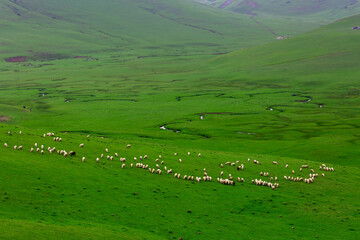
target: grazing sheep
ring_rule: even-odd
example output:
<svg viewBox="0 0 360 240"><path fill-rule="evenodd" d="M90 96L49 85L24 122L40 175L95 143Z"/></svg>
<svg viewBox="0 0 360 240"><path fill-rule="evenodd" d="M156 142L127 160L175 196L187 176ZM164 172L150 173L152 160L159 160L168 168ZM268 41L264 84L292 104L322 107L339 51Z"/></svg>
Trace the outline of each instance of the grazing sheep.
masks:
<svg viewBox="0 0 360 240"><path fill-rule="evenodd" d="M130 148L131 146L129 143L126 147L126 148Z"/></svg>
<svg viewBox="0 0 360 240"><path fill-rule="evenodd" d="M288 168L288 164L286 164L285 168Z"/></svg>
<svg viewBox="0 0 360 240"><path fill-rule="evenodd" d="M161 161L162 166L164 163L164 161Z"/></svg>
<svg viewBox="0 0 360 240"><path fill-rule="evenodd" d="M223 168L224 167L223 164L220 164L220 167Z"/></svg>
<svg viewBox="0 0 360 240"><path fill-rule="evenodd" d="M199 152L198 157L201 157L201 153L200 154Z"/></svg>
<svg viewBox="0 0 360 240"><path fill-rule="evenodd" d="M19 131L19 134L22 135L22 131Z"/></svg>
<svg viewBox="0 0 360 240"><path fill-rule="evenodd" d="M137 159L138 158L134 157L134 161L137 161Z"/></svg>
<svg viewBox="0 0 360 240"><path fill-rule="evenodd" d="M78 146L80 147L84 147L84 143L82 143Z"/></svg>
<svg viewBox="0 0 360 240"><path fill-rule="evenodd" d="M175 156L179 155L177 154L179 153L174 153Z"/></svg>
<svg viewBox="0 0 360 240"><path fill-rule="evenodd" d="M39 152L40 150L40 148L37 148L36 151Z"/></svg>
<svg viewBox="0 0 360 240"><path fill-rule="evenodd" d="M99 157L103 158L104 156L104 154L100 154L102 155Z"/></svg>
<svg viewBox="0 0 360 240"><path fill-rule="evenodd" d="M14 150L17 150L17 145L14 145Z"/></svg>
<svg viewBox="0 0 360 240"><path fill-rule="evenodd" d="M41 155L43 155L44 151L42 149L41 151Z"/></svg>
<svg viewBox="0 0 360 240"><path fill-rule="evenodd" d="M190 152L188 152L188 156L190 156Z"/></svg>
<svg viewBox="0 0 360 240"><path fill-rule="evenodd" d="M113 154L116 156L114 157L118 157L118 153Z"/></svg>
<svg viewBox="0 0 360 240"><path fill-rule="evenodd" d="M121 168L125 168L125 164L124 162L121 166Z"/></svg>
<svg viewBox="0 0 360 240"><path fill-rule="evenodd" d="M82 162L85 162L85 157L82 157Z"/></svg>
<svg viewBox="0 0 360 240"><path fill-rule="evenodd" d="M179 159L179 163L183 162L182 161L182 159Z"/></svg>
<svg viewBox="0 0 360 240"><path fill-rule="evenodd" d="M292 170L292 174L295 174L295 172L296 171Z"/></svg>
<svg viewBox="0 0 360 240"><path fill-rule="evenodd" d="M105 148L105 150L108 154L109 151L108 148Z"/></svg>
<svg viewBox="0 0 360 240"><path fill-rule="evenodd" d="M33 145L36 147L38 147L38 144L36 143Z"/></svg>
<svg viewBox="0 0 360 240"><path fill-rule="evenodd" d="M238 172L239 170L243 170L244 169L244 165L242 163L241 165L237 167Z"/></svg>
<svg viewBox="0 0 360 240"><path fill-rule="evenodd" d="M158 156L160 160L162 157L161 155Z"/></svg>
<svg viewBox="0 0 360 240"><path fill-rule="evenodd" d="M44 145L41 145L41 149L44 149Z"/></svg>
<svg viewBox="0 0 360 240"><path fill-rule="evenodd" d="M131 168L133 168L133 163L130 164Z"/></svg>
<svg viewBox="0 0 360 240"><path fill-rule="evenodd" d="M98 163L99 162L99 158L96 158L96 162Z"/></svg>
<svg viewBox="0 0 360 240"><path fill-rule="evenodd" d="M155 163L159 161L159 159L157 159L156 158Z"/></svg>
<svg viewBox="0 0 360 240"><path fill-rule="evenodd" d="M277 165L279 164L275 161L273 161L274 166L275 165Z"/></svg>
<svg viewBox="0 0 360 240"><path fill-rule="evenodd" d="M69 154L71 156L75 156L76 154L76 152L72 151L70 151Z"/></svg>
<svg viewBox="0 0 360 240"><path fill-rule="evenodd" d="M30 152L33 152L34 150L34 148L32 148L31 147Z"/></svg>
<svg viewBox="0 0 360 240"><path fill-rule="evenodd" d="M4 143L5 148L9 147L8 146L7 143Z"/></svg>
<svg viewBox="0 0 360 240"><path fill-rule="evenodd" d="M22 146L20 146L19 145L18 150L22 150Z"/></svg>

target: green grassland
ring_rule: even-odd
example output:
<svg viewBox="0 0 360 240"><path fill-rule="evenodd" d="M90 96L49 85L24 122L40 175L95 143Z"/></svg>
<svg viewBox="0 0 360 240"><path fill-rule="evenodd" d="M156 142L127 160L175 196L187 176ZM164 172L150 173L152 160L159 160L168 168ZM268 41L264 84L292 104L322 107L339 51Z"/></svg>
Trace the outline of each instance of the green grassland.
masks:
<svg viewBox="0 0 360 240"><path fill-rule="evenodd" d="M333 21L343 17L354 15L359 13L360 9L360 2L353 0L305 0L301 1L291 0L237 0L194 0L201 3L207 4L213 7L227 10L243 14L253 14L261 17L269 15L272 16L278 16L295 19L302 19L306 21L320 21L322 22Z"/></svg>
<svg viewBox="0 0 360 240"><path fill-rule="evenodd" d="M360 31L351 30L360 23L360 15L344 19L289 39L273 42L274 36L247 17L203 6L191 1L126 1L127 11L113 3L114 14L92 1L74 1L71 10L63 7L71 2L9 1L30 16L25 19L15 15L12 22L0 16L3 26L15 26L14 32L8 31L0 37L0 41L10 43L1 45L0 57L29 56L28 62L11 63L3 61L0 66L0 178L0 239L7 239L321 239L358 239L360 206L358 185L360 173L358 160L360 139L359 122ZM155 169L159 153L166 167L182 175L203 176L203 168L213 179L212 183L175 179L172 174L155 174L140 168L130 168L131 163L142 162ZM76 156L63 157L57 154L28 152L35 142L44 146L76 151ZM312 184L286 181L283 176L309 177L310 169L298 170L306 163L320 175ZM278 177L279 189L250 184L252 179L270 179L259 175L261 171ZM221 171L246 180L229 187L216 183ZM134 18L137 14L151 26L161 21L163 29L148 34L149 26L121 19ZM268 25L280 21L285 32L291 26L279 18L269 17ZM223 31L223 36L183 24L195 23L202 28ZM227 161L245 165L245 170L237 171L235 166L219 167ZM113 161L102 159L97 164L95 160L101 154L110 155L119 154ZM45 132L53 132L64 140L56 143L51 137L41 137ZM83 35L78 32L84 17L89 15ZM335 168L334 172L319 171L322 163ZM19 29L23 29L34 44L25 42ZM294 34L313 28L317 24L310 24ZM125 168L121 168L119 157L126 157ZM242 50L218 56L213 55L242 48ZM231 30L242 26L246 34ZM23 146L23 150L13 150L14 145ZM28 26L37 26L38 31L29 30ZM259 166L251 162L255 159L260 160ZM130 8L134 15L125 16ZM0 11L9 11L9 7L2 7ZM172 13L182 21L174 21ZM64 32L52 31L61 27ZM47 27L39 27L32 20ZM148 159L138 160L146 154ZM42 38L48 41L39 45ZM59 16L54 18L54 8Z"/></svg>
<svg viewBox="0 0 360 240"><path fill-rule="evenodd" d="M134 1L130 0L114 1L106 0L101 2L93 0L59 1L40 0L24 1L18 1L0 0L0 24L2 31L0 38L0 57L27 56L32 59L39 60L44 60L56 58L63 59L84 55L105 53L109 54L116 53L122 56L160 56L217 54L236 50L275 40L276 36L254 21L249 16L241 15L204 6L191 0L182 1L168 0L147 1L141 0ZM273 15L268 17L264 21L283 35L295 35L318 27L319 23L310 21L306 22L279 18Z"/></svg>

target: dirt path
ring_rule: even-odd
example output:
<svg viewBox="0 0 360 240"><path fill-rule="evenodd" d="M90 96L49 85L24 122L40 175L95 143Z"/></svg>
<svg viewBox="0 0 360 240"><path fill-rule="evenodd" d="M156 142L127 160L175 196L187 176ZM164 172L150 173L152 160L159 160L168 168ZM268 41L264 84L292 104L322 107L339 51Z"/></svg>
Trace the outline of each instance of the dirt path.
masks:
<svg viewBox="0 0 360 240"><path fill-rule="evenodd" d="M234 1L232 0L227 0L217 8L223 9L229 5Z"/></svg>
<svg viewBox="0 0 360 240"><path fill-rule="evenodd" d="M260 22L255 19L256 15L256 14L252 12L257 8L259 4L255 1L250 2L244 1L244 3L251 7L251 11L250 9L247 13L247 15L249 15L251 19L252 20L261 27L267 31L268 31L272 34L277 37L282 36L282 35L276 33L275 31L268 27L264 25Z"/></svg>

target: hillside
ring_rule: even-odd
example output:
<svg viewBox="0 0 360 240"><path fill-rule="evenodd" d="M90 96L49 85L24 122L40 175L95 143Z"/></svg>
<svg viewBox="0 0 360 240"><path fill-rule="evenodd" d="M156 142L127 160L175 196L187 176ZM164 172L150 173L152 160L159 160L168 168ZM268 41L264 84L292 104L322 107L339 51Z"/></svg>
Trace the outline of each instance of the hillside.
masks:
<svg viewBox="0 0 360 240"><path fill-rule="evenodd" d="M208 7L192 1L149 1L141 0L107 1L84 0L62 1L39 0L25 1L1 1L0 28L0 56L3 60L0 67L0 239L228 239L357 239L359 234L359 197L358 185L360 173L358 158L360 154L360 69L360 31L352 28L360 25L360 15L339 20L328 25L287 39L276 41L272 33L246 16ZM289 29L288 21L266 16L270 24L278 23L285 32ZM235 49L242 50L218 55ZM291 20L295 26L298 20Z"/></svg>
<svg viewBox="0 0 360 240"><path fill-rule="evenodd" d="M0 23L2 27L2 33L0 37L0 58L20 56L26 56L33 60L59 59L77 56L102 54L115 52L124 56L192 55L197 54L217 54L231 51L258 44L275 40L275 36L261 26L254 22L247 16L224 12L217 9L212 9L189 0L184 1L168 0L159 0L149 1L145 0L101 1L90 0L86 1L81 0L63 1L37 0L28 1L16 0L0 0ZM319 25L312 23L304 23L273 18L268 21L273 21L283 26L282 31L291 35L301 33Z"/></svg>
<svg viewBox="0 0 360 240"><path fill-rule="evenodd" d="M360 2L355 0L304 0L300 1L292 0L194 0L220 9L223 9L243 14L251 15L260 17L268 15L302 19L307 21L312 20L316 20L325 23L349 16L358 14L360 11Z"/></svg>

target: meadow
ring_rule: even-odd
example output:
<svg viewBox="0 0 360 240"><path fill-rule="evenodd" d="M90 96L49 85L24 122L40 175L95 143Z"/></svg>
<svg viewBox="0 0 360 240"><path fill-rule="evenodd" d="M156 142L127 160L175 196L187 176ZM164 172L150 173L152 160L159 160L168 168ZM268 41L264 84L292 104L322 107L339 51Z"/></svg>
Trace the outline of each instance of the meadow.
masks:
<svg viewBox="0 0 360 240"><path fill-rule="evenodd" d="M162 31L155 35L159 44L150 44L151 39L142 38L139 32L128 30L130 40L120 49L115 47L119 42L109 35L101 45L93 31L86 34L96 45L83 45L72 38L67 42L71 47L51 53L53 46L65 43L49 33L49 45L37 45L30 55L26 44L2 46L1 57L28 56L27 62L2 62L0 66L0 175L3 179L0 183L0 239L312 239L358 239L360 230L358 225L360 210L358 183L360 173L358 159L360 153L359 88L360 31L351 30L359 23L360 15L351 17L288 39L273 42L275 36L254 27L252 20L238 14L222 15L219 10L204 10L198 5L191 5L199 7L201 15L187 13L200 19L216 19L213 26L223 30L218 23L230 18L239 20L231 22L223 36L200 33L192 27L177 26L163 17L167 29L175 29L166 40ZM235 187L217 183L221 170L226 178L230 175L245 178L245 183L236 182ZM204 176L204 167L213 180L199 182L174 178L174 174ZM158 175L129 164L145 163L151 168L172 168L174 173ZM309 178L310 168L320 175L310 184L285 180L284 176ZM268 180L276 175L279 185L277 189L252 184L250 180L259 179ZM247 30L242 41L234 42L240 36L229 32L240 22ZM75 156L63 156L46 151L47 147L77 152ZM35 143L46 146L44 154L29 151ZM64 31L73 32L78 23L74 20L64 27ZM114 156L115 152L120 155L111 161L103 157L97 164L96 159L101 154ZM53 137L42 137L46 132L54 132L63 142L53 141ZM111 25L117 15L108 14L114 18L105 23L113 34L118 34ZM156 6L164 17L170 12L160 4ZM321 163L334 168L334 172L320 170ZM34 14L34 10L23 4L26 14ZM191 40L196 31L199 36L201 44ZM69 11L67 16L86 16L81 11L76 14ZM294 35L319 25L308 25ZM126 158L125 167L121 168L120 156ZM288 27L283 19L273 18L273 23L278 21ZM160 154L165 164L155 163ZM270 177L260 176L260 172L270 172ZM88 24L93 26L99 18L93 14L94 21ZM236 166L219 165L238 161ZM84 12L99 6L90 4ZM14 150L13 145L22 146L24 150ZM238 164L244 164L244 170L237 171ZM226 54L218 54L236 49L242 50ZM309 165L309 169L298 170L303 165ZM40 6L41 1L34 1L33 6ZM48 29L41 29L41 33L46 35ZM150 4L145 1L130 4ZM176 3L180 9L186 3ZM49 19L53 25L59 21ZM260 165L252 163L256 158ZM15 36L9 33L8 40ZM145 154L149 158L140 160Z"/></svg>

